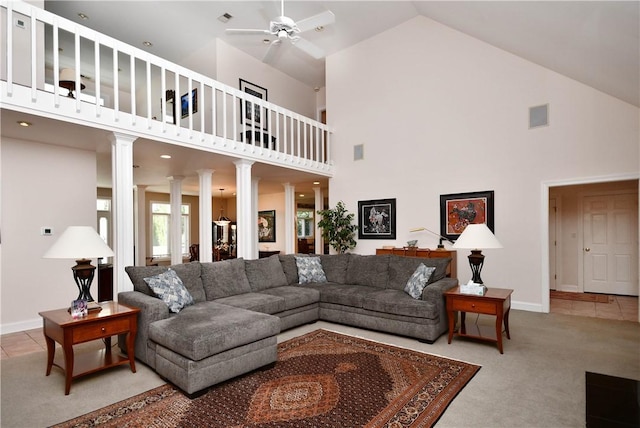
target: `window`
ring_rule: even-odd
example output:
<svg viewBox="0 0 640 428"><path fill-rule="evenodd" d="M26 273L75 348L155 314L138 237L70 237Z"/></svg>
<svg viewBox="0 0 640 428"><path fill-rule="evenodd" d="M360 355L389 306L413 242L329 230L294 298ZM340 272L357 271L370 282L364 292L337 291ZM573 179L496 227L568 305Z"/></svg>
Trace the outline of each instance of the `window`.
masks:
<svg viewBox="0 0 640 428"><path fill-rule="evenodd" d="M297 210L297 238L304 238L313 237L314 233L314 214L312 210Z"/></svg>
<svg viewBox="0 0 640 428"><path fill-rule="evenodd" d="M100 236L107 245L110 245L110 231L111 209L111 200L109 199L97 198L97 212L98 228L98 232Z"/></svg>
<svg viewBox="0 0 640 428"><path fill-rule="evenodd" d="M151 224L152 228L151 234L152 242L152 257L166 257L170 256L170 251L171 245L170 238L171 208L170 203L162 202L151 202L151 208L152 220ZM184 203L181 207L181 251L183 255L188 255L189 241L189 230L190 218L189 220L190 206Z"/></svg>

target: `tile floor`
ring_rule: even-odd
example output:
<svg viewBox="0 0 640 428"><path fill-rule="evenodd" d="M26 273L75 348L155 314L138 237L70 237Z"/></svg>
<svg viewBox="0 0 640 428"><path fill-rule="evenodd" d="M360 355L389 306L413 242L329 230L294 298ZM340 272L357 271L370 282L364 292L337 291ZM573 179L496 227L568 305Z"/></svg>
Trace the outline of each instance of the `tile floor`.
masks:
<svg viewBox="0 0 640 428"><path fill-rule="evenodd" d="M625 296L609 296L609 303L597 303L556 299L551 299L550 310L553 313L561 313L565 314L610 319L631 321L638 322L638 298ZM41 328L21 332L11 333L0 336L1 359L9 358L35 352L46 351L46 343Z"/></svg>

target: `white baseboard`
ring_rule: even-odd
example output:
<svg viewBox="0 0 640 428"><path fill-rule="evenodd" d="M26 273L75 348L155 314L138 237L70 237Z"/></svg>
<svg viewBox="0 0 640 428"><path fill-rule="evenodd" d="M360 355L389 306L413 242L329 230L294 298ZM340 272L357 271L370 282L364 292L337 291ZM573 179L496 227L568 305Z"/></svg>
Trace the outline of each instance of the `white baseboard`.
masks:
<svg viewBox="0 0 640 428"><path fill-rule="evenodd" d="M5 334L18 332L40 328L42 328L42 318L37 318L35 319L29 320L13 323L4 324L0 325L0 334Z"/></svg>
<svg viewBox="0 0 640 428"><path fill-rule="evenodd" d="M525 302L513 301L511 303L511 307L512 309L528 311L533 312L543 312L542 305L543 304L537 304Z"/></svg>
<svg viewBox="0 0 640 428"><path fill-rule="evenodd" d="M581 291L577 285L569 284L562 284L557 287L557 291L570 292L577 292L575 293L581 292Z"/></svg>

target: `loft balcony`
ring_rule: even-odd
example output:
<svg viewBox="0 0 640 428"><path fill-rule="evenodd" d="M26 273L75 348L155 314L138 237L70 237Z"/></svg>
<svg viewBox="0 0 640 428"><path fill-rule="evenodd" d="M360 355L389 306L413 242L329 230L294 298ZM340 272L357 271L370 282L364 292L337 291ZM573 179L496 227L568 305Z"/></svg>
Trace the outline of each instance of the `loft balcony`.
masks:
<svg viewBox="0 0 640 428"><path fill-rule="evenodd" d="M333 173L330 149L331 131L326 125L126 44L24 2L0 0L0 107L77 124L126 134L147 139L303 171L330 177Z"/></svg>

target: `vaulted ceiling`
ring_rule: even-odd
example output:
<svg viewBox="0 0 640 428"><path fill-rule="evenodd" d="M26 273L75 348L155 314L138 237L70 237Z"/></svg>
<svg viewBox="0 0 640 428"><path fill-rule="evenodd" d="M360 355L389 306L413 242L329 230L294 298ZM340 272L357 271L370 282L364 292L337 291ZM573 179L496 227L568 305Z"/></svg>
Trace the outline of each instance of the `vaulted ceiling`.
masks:
<svg viewBox="0 0 640 428"><path fill-rule="evenodd" d="M302 1L290 0L284 2L284 14L297 21L330 9L335 15L335 23L325 27L323 31L307 31L301 35L329 54L339 51L418 15L422 15L574 79L640 107L640 1L317 1ZM270 20L281 14L281 1L92 1L56 1L44 1L47 10L177 63L216 38L220 38L250 55L262 60L268 47L262 40L275 38L259 35L226 35L225 30L229 28L268 29ZM324 87L324 60L311 57L287 43L283 43L272 63L274 67L313 87ZM226 24L217 18L226 13L233 16ZM152 47L144 47L143 41L151 41Z"/></svg>

